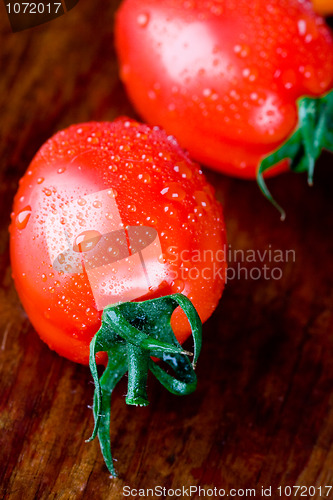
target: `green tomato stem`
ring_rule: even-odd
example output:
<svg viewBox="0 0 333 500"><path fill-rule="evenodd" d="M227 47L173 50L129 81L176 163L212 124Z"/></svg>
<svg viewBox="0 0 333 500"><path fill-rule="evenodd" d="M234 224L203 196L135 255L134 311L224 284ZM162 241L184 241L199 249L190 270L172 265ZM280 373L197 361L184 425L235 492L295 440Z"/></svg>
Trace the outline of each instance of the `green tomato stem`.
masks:
<svg viewBox="0 0 333 500"><path fill-rule="evenodd" d="M145 350L128 343L127 345L128 365L128 390L126 398L126 404L132 405L147 406L149 403L147 393L147 382L148 374L149 354Z"/></svg>
<svg viewBox="0 0 333 500"><path fill-rule="evenodd" d="M284 220L286 215L283 209L273 198L267 187L262 174L284 159L290 159L290 169L295 172L307 172L309 186L313 184L313 179L315 164L323 149L333 152L333 89L330 92L318 98L308 97L302 97L297 101L298 111L298 125L296 131L276 150L262 160L259 166L257 174L257 181L260 188L265 197L280 211L281 219Z"/></svg>
<svg viewBox="0 0 333 500"><path fill-rule="evenodd" d="M199 317L191 301L182 294L174 294L141 302L129 302L107 307L103 310L101 327L91 341L89 365L95 385L93 411L95 424L92 435L88 441L98 437L102 453L107 467L113 478L117 475L114 466L111 452L110 437L110 413L111 395L116 385L127 372L128 375L128 390L126 398L126 404L144 406L148 405L147 386L148 371L150 370L165 388L174 394L181 395L189 394L195 390L197 381L194 369L201 349L202 335L202 325ZM191 327L194 346L193 360L191 364L188 357L191 353L184 351L174 335L170 322L172 314L179 305L186 314ZM95 355L99 352L105 352L109 355L107 365L102 375L98 375ZM150 358L156 357L162 360L172 368L173 374L167 372Z"/></svg>

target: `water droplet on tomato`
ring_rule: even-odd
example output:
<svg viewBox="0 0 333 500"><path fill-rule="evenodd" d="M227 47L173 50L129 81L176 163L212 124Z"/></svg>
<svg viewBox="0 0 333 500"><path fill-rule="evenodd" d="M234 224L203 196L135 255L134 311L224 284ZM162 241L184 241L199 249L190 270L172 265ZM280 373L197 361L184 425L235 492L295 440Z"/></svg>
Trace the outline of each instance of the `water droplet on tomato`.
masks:
<svg viewBox="0 0 333 500"><path fill-rule="evenodd" d="M113 189L109 189L107 192L107 195L112 198L116 197L118 193L117 193L116 189L112 188Z"/></svg>
<svg viewBox="0 0 333 500"><path fill-rule="evenodd" d="M244 68L242 72L243 77L249 80L250 81L255 81L258 75L258 70L257 72L256 68Z"/></svg>
<svg viewBox="0 0 333 500"><path fill-rule="evenodd" d="M299 19L297 23L298 31L301 36L304 36L307 30L307 25L306 20L301 18L302 19Z"/></svg>
<svg viewBox="0 0 333 500"><path fill-rule="evenodd" d="M61 254L60 253L58 257L58 261L61 265L62 264L65 262L65 257L63 253L62 253Z"/></svg>
<svg viewBox="0 0 333 500"><path fill-rule="evenodd" d="M153 90L149 90L147 93L149 99L151 100L155 100L157 96L155 91Z"/></svg>
<svg viewBox="0 0 333 500"><path fill-rule="evenodd" d="M168 183L170 184L166 186L161 190L161 194L165 196L167 199L172 200L182 201L185 197L186 193L182 187L177 183Z"/></svg>
<svg viewBox="0 0 333 500"><path fill-rule="evenodd" d="M164 206L164 212L171 216L175 215L175 213L172 205L167 204L167 205Z"/></svg>
<svg viewBox="0 0 333 500"><path fill-rule="evenodd" d="M184 290L185 286L185 285L184 281L177 279L173 281L171 285L172 291L174 293L180 293Z"/></svg>
<svg viewBox="0 0 333 500"><path fill-rule="evenodd" d="M64 173L66 169L65 167L60 167L57 171L58 174Z"/></svg>
<svg viewBox="0 0 333 500"><path fill-rule="evenodd" d="M86 200L84 198L80 198L77 200L77 204L80 206L84 206L86 204Z"/></svg>
<svg viewBox="0 0 333 500"><path fill-rule="evenodd" d="M150 226L151 225L156 225L157 223L157 219L153 217L149 216L147 216L146 219ZM139 225L139 222L138 223Z"/></svg>
<svg viewBox="0 0 333 500"><path fill-rule="evenodd" d="M51 189L48 188L44 188L43 191L46 196L51 196L52 192Z"/></svg>
<svg viewBox="0 0 333 500"><path fill-rule="evenodd" d="M197 217L202 217L204 214L204 209L200 206L198 206L194 208L194 212Z"/></svg>
<svg viewBox="0 0 333 500"><path fill-rule="evenodd" d="M166 152L160 152L159 151L158 156L163 158L165 161L169 161L171 160L171 156L170 153ZM158 168L155 170L160 171Z"/></svg>
<svg viewBox="0 0 333 500"><path fill-rule="evenodd" d="M100 240L102 236L98 231L94 230L88 230L79 234L75 239L73 247L73 250L77 252L85 252L89 251L95 247L98 243Z"/></svg>
<svg viewBox="0 0 333 500"><path fill-rule="evenodd" d="M210 204L210 200L208 195L205 192L201 191L196 191L194 195L195 200L199 206L204 207L202 208L206 209L208 208Z"/></svg>
<svg viewBox="0 0 333 500"><path fill-rule="evenodd" d="M147 173L143 173L138 175L138 179L144 182L145 183L149 183L151 180L151 178L149 174Z"/></svg>
<svg viewBox="0 0 333 500"><path fill-rule="evenodd" d="M149 17L150 17L148 13L142 13L137 16L137 24L142 28L146 27L148 25L149 21Z"/></svg>
<svg viewBox="0 0 333 500"><path fill-rule="evenodd" d="M287 70L286 70L282 73L281 78L283 84L286 89L290 89L291 88L295 85L297 81L297 77L295 72L293 69L289 69Z"/></svg>
<svg viewBox="0 0 333 500"><path fill-rule="evenodd" d="M127 207L128 211L133 212L137 211L136 210L136 206L134 204L131 204L127 205Z"/></svg>
<svg viewBox="0 0 333 500"><path fill-rule="evenodd" d="M109 254L111 257L116 259L119 256L120 252L118 248L111 247L110 246L107 250Z"/></svg>
<svg viewBox="0 0 333 500"><path fill-rule="evenodd" d="M26 206L25 208L18 213L15 223L16 223L16 227L19 229L23 229L26 227L31 215L31 208L30 206Z"/></svg>
<svg viewBox="0 0 333 500"><path fill-rule="evenodd" d="M183 179L191 179L192 177L192 173L191 169L187 166L185 162L178 162L177 165L174 166L174 170L180 174Z"/></svg>
<svg viewBox="0 0 333 500"><path fill-rule="evenodd" d="M45 180L44 177L40 177L37 179L37 183L40 184Z"/></svg>
<svg viewBox="0 0 333 500"><path fill-rule="evenodd" d="M196 213L189 213L187 217L187 218L190 222L194 224L197 223L197 218L195 214Z"/></svg>
<svg viewBox="0 0 333 500"><path fill-rule="evenodd" d="M90 136L87 138L87 142L90 144L97 144L95 145L99 144L99 139L98 137Z"/></svg>
<svg viewBox="0 0 333 500"><path fill-rule="evenodd" d="M101 201L97 200L96 199L93 203L93 207L96 208L101 208L102 206L102 205Z"/></svg>
<svg viewBox="0 0 333 500"><path fill-rule="evenodd" d="M168 261L167 260L164 254L160 254L158 257L158 262L162 264L164 264Z"/></svg>
<svg viewBox="0 0 333 500"><path fill-rule="evenodd" d="M243 44L238 44L234 46L234 50L235 54L242 58L246 58L249 55L250 49L247 45Z"/></svg>

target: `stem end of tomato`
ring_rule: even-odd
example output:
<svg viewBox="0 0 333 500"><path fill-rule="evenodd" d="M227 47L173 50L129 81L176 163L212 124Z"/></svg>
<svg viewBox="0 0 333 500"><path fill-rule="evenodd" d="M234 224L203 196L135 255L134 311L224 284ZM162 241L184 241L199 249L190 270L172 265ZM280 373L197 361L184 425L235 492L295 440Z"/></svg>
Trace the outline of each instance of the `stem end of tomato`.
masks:
<svg viewBox="0 0 333 500"><path fill-rule="evenodd" d="M263 177L263 173L271 168L281 161L286 159L290 159L290 169L295 173L307 172L308 180L308 184L312 186L316 161L319 157L323 149L333 152L333 89L329 93L317 98L303 97L298 100L298 126L295 132L275 151L263 159L259 166L257 174L257 182L263 194L281 213L281 220L285 220L285 212L275 201L269 191Z"/></svg>
<svg viewBox="0 0 333 500"><path fill-rule="evenodd" d="M149 369L160 382L165 387L172 393L182 395L189 394L195 390L197 381L194 370L201 348L201 333L202 327L200 319L193 305L188 298L181 294L174 294L141 302L129 302L113 306L106 307L103 312L101 327L92 340L90 347L90 368L95 385L93 411L95 423L94 429L91 437L88 441L98 437L103 457L112 477L116 476L111 452L110 437L110 402L112 393L116 385L123 376L128 372L128 390L125 402L130 405L145 406L149 404L147 393L147 379ZM194 344L194 353L184 351L174 335L170 322L173 311L179 306L182 308L188 319L191 327ZM102 351L108 353L108 363L102 375L98 375L96 363L96 354ZM169 373L151 359L153 357L159 358L171 368L173 373ZM193 355L193 363L189 361L188 355Z"/></svg>

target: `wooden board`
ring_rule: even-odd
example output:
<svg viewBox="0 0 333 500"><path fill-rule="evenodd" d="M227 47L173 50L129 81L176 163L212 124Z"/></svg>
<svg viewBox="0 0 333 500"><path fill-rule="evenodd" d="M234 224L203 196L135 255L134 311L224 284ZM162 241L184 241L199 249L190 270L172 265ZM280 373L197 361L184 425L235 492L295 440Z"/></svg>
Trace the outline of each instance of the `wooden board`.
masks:
<svg viewBox="0 0 333 500"><path fill-rule="evenodd" d="M263 497L261 488L272 488L271 498L287 498L286 486L315 486L314 499L324 497L333 483L333 374L332 183L333 179L332 156L325 154L320 158L313 189L307 186L305 177L287 174L271 180L270 187L287 212L287 220L282 224L277 213L261 195L255 183L233 179L205 170L223 204L232 256L230 267L240 274L229 281L219 307L204 327L204 345L198 368L198 390L185 398L175 397L160 388L155 380L150 380L150 406L146 408L125 407L125 383L118 386L113 399L111 438L119 479L110 479L96 442L85 444L93 428L91 405L93 388L89 369L61 358L39 340L21 306L13 286L8 255L8 229L12 200L18 181L41 144L56 131L73 123L89 120L111 120L120 114L135 115L119 80L113 42L113 15L118 2L81 0L77 6L63 17L36 28L12 34L3 3L0 7L0 155L1 161L0 328L0 497L8 499L95 499L139 498L139 489L165 488L161 498L176 498L172 490L185 487L182 498L203 498L195 488L230 490L239 490L236 498L244 496L247 488L256 490L256 497ZM277 250L284 254L284 262L274 262L268 254ZM268 269L265 280L263 265Z"/></svg>

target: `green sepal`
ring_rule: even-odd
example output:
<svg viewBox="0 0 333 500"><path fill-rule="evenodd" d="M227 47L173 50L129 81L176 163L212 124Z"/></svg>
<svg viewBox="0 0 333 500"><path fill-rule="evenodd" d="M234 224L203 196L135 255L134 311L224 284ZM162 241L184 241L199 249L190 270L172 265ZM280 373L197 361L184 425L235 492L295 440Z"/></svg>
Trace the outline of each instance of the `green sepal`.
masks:
<svg viewBox="0 0 333 500"><path fill-rule="evenodd" d="M273 198L267 186L263 177L263 173L285 159L290 159L290 168L294 173L307 172L308 182L312 186L315 164L323 149L333 152L333 89L330 92L323 96L317 98L309 97L302 97L297 101L298 111L298 125L296 131L275 151L263 159L259 166L257 174L257 182L263 194L280 212L282 221L285 217L285 212L277 202Z"/></svg>
<svg viewBox="0 0 333 500"><path fill-rule="evenodd" d="M101 326L91 342L89 364L95 386L93 410L95 424L92 435L88 441L98 437L105 462L112 476L117 476L113 463L110 441L110 406L112 391L123 376L128 372L128 390L126 398L126 404L144 406L148 404L147 389L147 379L149 369L163 386L173 393L179 395L189 394L195 390L197 381L194 369L201 349L202 335L202 328L201 321L191 301L182 294L175 294L141 302L129 302L106 307L103 312ZM170 323L172 314L178 306L182 308L188 319L192 331L194 351L192 364L188 357L191 353L184 351L175 336ZM96 361L97 352L106 352L108 356L108 362L103 374L99 377ZM173 373L168 373L158 364L153 361L152 357L159 358L172 368Z"/></svg>

